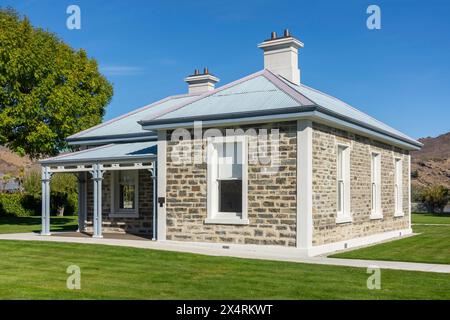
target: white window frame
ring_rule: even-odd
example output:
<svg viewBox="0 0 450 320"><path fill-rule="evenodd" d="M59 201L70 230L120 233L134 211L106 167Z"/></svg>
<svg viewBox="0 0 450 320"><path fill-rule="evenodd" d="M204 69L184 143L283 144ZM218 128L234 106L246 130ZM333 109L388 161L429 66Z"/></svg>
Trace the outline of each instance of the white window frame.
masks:
<svg viewBox="0 0 450 320"><path fill-rule="evenodd" d="M248 152L246 136L228 136L226 137L211 137L207 138L207 217L204 222L206 224L223 224L244 225L249 224L248 215L248 207L247 203L248 195ZM217 176L218 157L216 144L217 145L222 143L241 143L242 147L241 161L242 165L242 212L238 213L222 212L218 211L219 200Z"/></svg>
<svg viewBox="0 0 450 320"><path fill-rule="evenodd" d="M109 217L116 218L139 218L139 170L123 170L128 171L134 176L135 182L135 209L119 209L119 201L120 197L118 193L119 191L118 184L119 186L119 174L120 170L115 171L111 171L111 186L110 188L111 200Z"/></svg>
<svg viewBox="0 0 450 320"><path fill-rule="evenodd" d="M399 157L394 157L394 197L395 201L394 202L395 206L394 215L396 217L400 217L404 216L403 203L403 159Z"/></svg>
<svg viewBox="0 0 450 320"><path fill-rule="evenodd" d="M352 219L350 201L351 197L350 192L350 153L351 149L349 144L338 143L336 146L336 187L337 195L336 202L337 208L336 223L347 223L352 222ZM339 179L339 150L343 148L342 155L342 179ZM339 203L342 203L342 210L339 209ZM338 191L342 189L342 192Z"/></svg>
<svg viewBox="0 0 450 320"><path fill-rule="evenodd" d="M371 197L371 214L370 219L382 219L383 217L382 209L381 204L381 154L376 152L372 152L371 155Z"/></svg>

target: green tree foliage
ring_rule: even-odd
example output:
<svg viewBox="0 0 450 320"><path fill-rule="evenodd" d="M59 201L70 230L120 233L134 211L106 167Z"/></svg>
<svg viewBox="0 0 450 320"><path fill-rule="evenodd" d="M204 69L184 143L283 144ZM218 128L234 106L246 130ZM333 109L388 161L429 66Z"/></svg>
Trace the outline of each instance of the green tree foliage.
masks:
<svg viewBox="0 0 450 320"><path fill-rule="evenodd" d="M75 214L77 212L78 198L77 190L78 184L76 176L69 173L57 173L52 176L50 185L51 193L51 214L55 213L59 215ZM33 201L30 199L29 203L38 204L38 206L34 206L35 215L40 213L41 193L41 178L39 170L32 170L27 172L24 178L23 185L24 190L27 196L32 197Z"/></svg>
<svg viewBox="0 0 450 320"><path fill-rule="evenodd" d="M50 184L51 192L51 206L53 211L56 211L57 215L62 216L66 213L67 214L73 214L77 211L78 197L77 192L78 184L76 176L72 174L68 173L57 173L52 176Z"/></svg>
<svg viewBox="0 0 450 320"><path fill-rule="evenodd" d="M440 185L435 185L428 187L424 188L422 192L422 200L425 206L428 208L429 212L438 213L442 213L445 207L450 200L450 193L448 189Z"/></svg>
<svg viewBox="0 0 450 320"><path fill-rule="evenodd" d="M41 175L39 171L37 170L29 170L25 175L23 182L23 187L25 192L31 196L38 198L41 196Z"/></svg>
<svg viewBox="0 0 450 320"><path fill-rule="evenodd" d="M414 202L423 202L423 194L425 187L420 186L415 184L412 184L411 187L411 201Z"/></svg>
<svg viewBox="0 0 450 320"><path fill-rule="evenodd" d="M99 123L104 115L104 108L109 103L113 93L112 85L99 73L97 62L89 58L83 49L75 50L64 43L55 35L39 28L34 28L26 17L22 19L13 9L0 9L0 144L4 144L20 154L27 154L33 158L57 154L60 149L68 148L64 138Z"/></svg>

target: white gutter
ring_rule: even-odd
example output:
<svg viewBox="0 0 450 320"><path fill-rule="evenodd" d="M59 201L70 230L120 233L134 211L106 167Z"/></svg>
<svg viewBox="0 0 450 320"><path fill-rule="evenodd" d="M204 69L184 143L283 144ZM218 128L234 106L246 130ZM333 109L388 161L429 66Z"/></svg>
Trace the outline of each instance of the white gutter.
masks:
<svg viewBox="0 0 450 320"><path fill-rule="evenodd" d="M301 112L281 114L273 114L260 116L229 119L205 120L201 121L203 127L209 127L216 126L220 127L232 125L238 125L259 123L272 122L291 121L305 119L324 124L354 133L369 137L379 141L405 149L410 150L420 150L420 146L383 134L356 124L327 115L319 111L309 111L305 112ZM143 124L142 128L146 130L165 130L181 128L194 128L194 121L187 121L185 122L170 123L164 124Z"/></svg>

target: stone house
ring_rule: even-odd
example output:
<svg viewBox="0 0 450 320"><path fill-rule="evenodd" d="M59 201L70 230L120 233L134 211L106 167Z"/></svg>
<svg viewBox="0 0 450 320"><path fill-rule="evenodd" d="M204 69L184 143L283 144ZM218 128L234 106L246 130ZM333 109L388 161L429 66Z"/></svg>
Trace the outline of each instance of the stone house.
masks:
<svg viewBox="0 0 450 320"><path fill-rule="evenodd" d="M411 233L410 206L410 151L422 147L419 142L333 97L303 84L300 80L298 52L304 45L286 30L279 38L275 33L257 46L264 52L264 69L216 89L215 84L220 80L205 69L203 73L197 70L185 79L188 85L188 94L171 96L66 138L69 143L79 147L80 151L43 160L43 218L42 235L49 234L49 180L54 172L74 172L79 178L79 230L100 238L103 232L125 232L145 234L158 241L185 241L214 246L241 246L245 249L260 250L287 250L300 255L315 255L377 242Z"/></svg>

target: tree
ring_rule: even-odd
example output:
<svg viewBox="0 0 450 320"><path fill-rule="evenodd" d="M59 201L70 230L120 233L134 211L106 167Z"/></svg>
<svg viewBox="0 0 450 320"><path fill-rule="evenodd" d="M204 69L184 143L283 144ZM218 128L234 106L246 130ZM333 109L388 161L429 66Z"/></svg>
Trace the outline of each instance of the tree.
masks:
<svg viewBox="0 0 450 320"><path fill-rule="evenodd" d="M25 192L30 195L36 198L40 198L41 194L41 175L39 171L37 170L29 170L25 175L23 182L23 187Z"/></svg>
<svg viewBox="0 0 450 320"><path fill-rule="evenodd" d="M111 84L99 73L97 62L89 58L83 49L74 50L50 32L32 26L27 18L21 18L13 9L0 9L0 144L5 144L19 154L27 154L32 158L54 155L67 147L65 137L102 122L105 106L110 102L113 92Z"/></svg>
<svg viewBox="0 0 450 320"><path fill-rule="evenodd" d="M19 191L22 192L23 192L23 183L26 173L25 174L25 169L24 167L20 167L18 171L17 178L17 179L19 183Z"/></svg>
<svg viewBox="0 0 450 320"><path fill-rule="evenodd" d="M76 176L74 174L66 173L57 173L52 176L51 183L51 206L52 212L56 212L57 215L62 216L66 213L73 214L77 212L78 200L78 184ZM41 191L41 178L39 170L29 170L25 176L23 184L26 194L34 199L31 203L38 202L40 203Z"/></svg>
<svg viewBox="0 0 450 320"><path fill-rule="evenodd" d="M422 197L424 205L428 208L429 212L434 212L442 213L445 207L450 199L450 193L448 189L440 185L433 185L424 189L422 193Z"/></svg>

